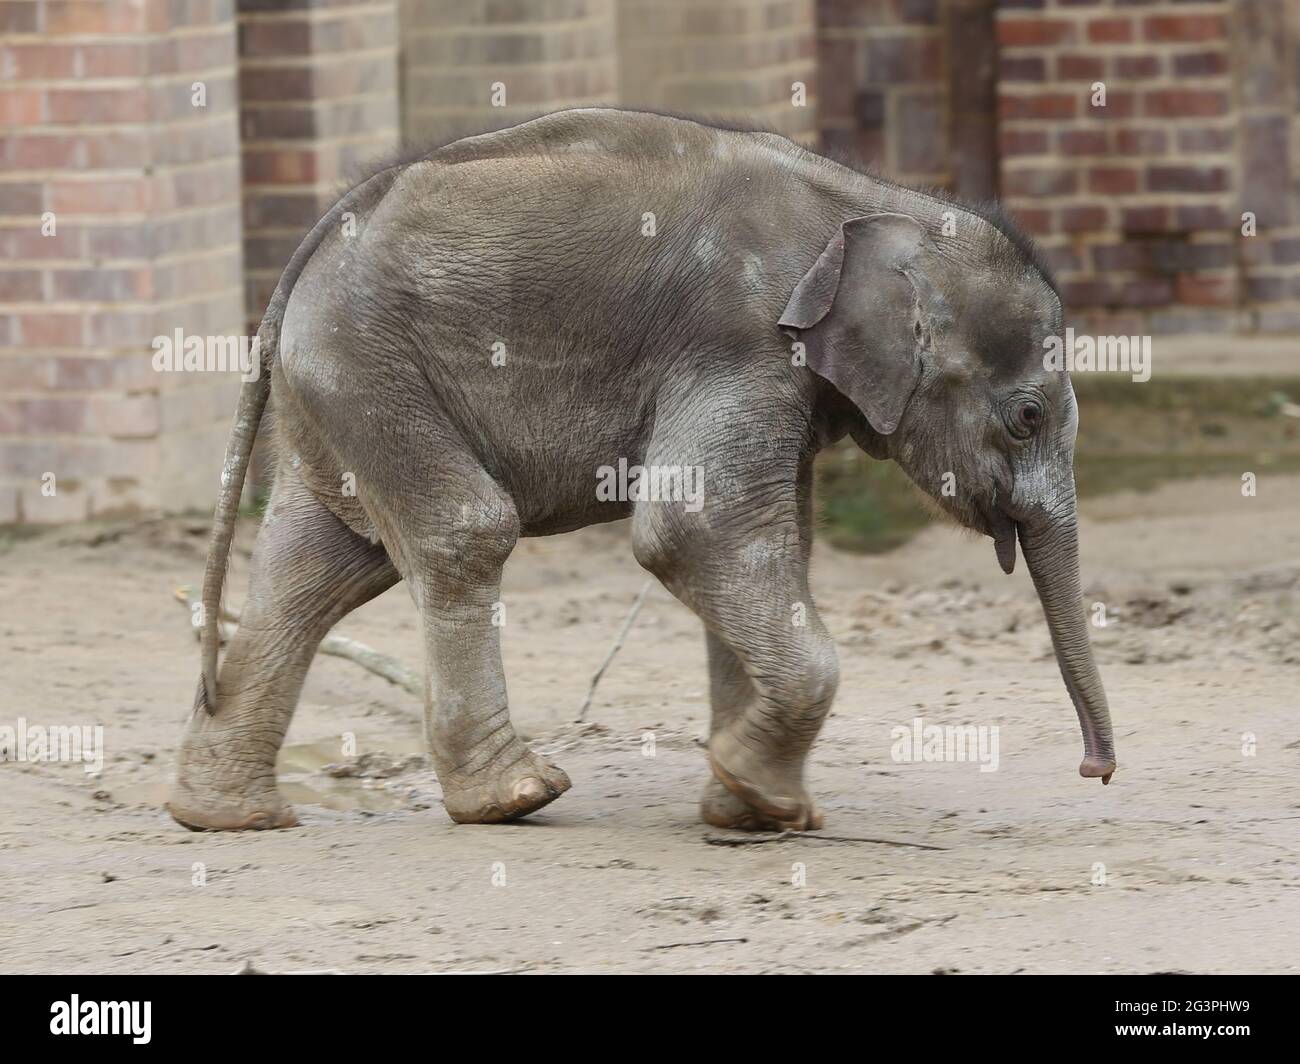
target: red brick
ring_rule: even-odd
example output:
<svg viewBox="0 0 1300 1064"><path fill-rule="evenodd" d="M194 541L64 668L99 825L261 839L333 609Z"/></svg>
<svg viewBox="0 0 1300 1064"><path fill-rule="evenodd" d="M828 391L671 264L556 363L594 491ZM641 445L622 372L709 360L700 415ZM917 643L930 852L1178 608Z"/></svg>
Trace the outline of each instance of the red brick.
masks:
<svg viewBox="0 0 1300 1064"><path fill-rule="evenodd" d="M80 258L82 251L82 233L77 227L66 224L57 225L54 235L44 235L39 218L33 218L28 226L0 228L0 250L5 258L18 262L37 260L74 260Z"/></svg>
<svg viewBox="0 0 1300 1064"><path fill-rule="evenodd" d="M1229 100L1226 92L1214 90L1179 89L1151 90L1143 94L1143 114L1153 117L1175 118L1182 117L1206 117L1222 115L1228 112Z"/></svg>
<svg viewBox="0 0 1300 1064"><path fill-rule="evenodd" d="M1153 15L1146 18L1143 25L1146 40L1156 42L1190 42L1220 40L1225 39L1227 28L1222 16L1214 14Z"/></svg>
<svg viewBox="0 0 1300 1064"><path fill-rule="evenodd" d="M1104 63L1102 59L1094 55L1064 54L1056 58L1056 75L1059 80L1098 80L1104 76Z"/></svg>
<svg viewBox="0 0 1300 1064"><path fill-rule="evenodd" d="M1103 304L1110 302L1108 288L1103 280L1096 278L1064 281L1061 285L1063 299L1069 306L1083 306Z"/></svg>
<svg viewBox="0 0 1300 1064"><path fill-rule="evenodd" d="M1191 154L1222 153L1230 151L1234 143L1234 133L1231 128L1208 128L1180 129L1177 134L1178 151Z"/></svg>
<svg viewBox="0 0 1300 1064"><path fill-rule="evenodd" d="M1111 195L1123 195L1137 192L1139 187L1139 175L1135 167L1097 167L1088 172L1088 189L1093 192Z"/></svg>
<svg viewBox="0 0 1300 1064"><path fill-rule="evenodd" d="M115 438L136 438L156 436L160 430L159 404L157 395L144 395L125 397L99 397L90 402L86 411L87 429Z"/></svg>
<svg viewBox="0 0 1300 1064"><path fill-rule="evenodd" d="M149 73L147 48L143 43L130 41L105 41L83 44L78 47L84 77L143 77Z"/></svg>
<svg viewBox="0 0 1300 1064"><path fill-rule="evenodd" d="M148 209L147 186L142 180L124 179L74 180L57 178L49 184L49 208L57 213L66 212L71 214L128 213L139 212Z"/></svg>
<svg viewBox="0 0 1300 1064"><path fill-rule="evenodd" d="M110 267L101 265L96 268L70 269L59 269L52 272L54 299L84 302L129 302L148 299L153 295L151 269L143 267Z"/></svg>
<svg viewBox="0 0 1300 1064"><path fill-rule="evenodd" d="M73 34L84 35L141 32L147 28L145 14L147 5L124 3L117 0L45 0L45 32L51 34Z"/></svg>
<svg viewBox="0 0 1300 1064"><path fill-rule="evenodd" d="M34 302L42 299L43 287L43 279L41 273L33 269L21 267L17 269L0 269L0 302Z"/></svg>
<svg viewBox="0 0 1300 1064"><path fill-rule="evenodd" d="M1127 233L1147 233L1166 232L1169 227L1169 209L1163 206L1154 205L1148 206L1124 208L1121 212L1121 228Z"/></svg>
<svg viewBox="0 0 1300 1064"><path fill-rule="evenodd" d="M1136 94L1129 92L1113 91L1112 86L1108 86L1104 106L1092 106L1092 92L1084 89L1085 97L1083 112L1087 117L1100 120L1127 118L1133 115L1136 104Z"/></svg>
<svg viewBox="0 0 1300 1064"><path fill-rule="evenodd" d="M1223 51L1210 51L1172 56L1173 73L1177 76L1195 78L1227 74L1229 67L1227 53Z"/></svg>
<svg viewBox="0 0 1300 1064"><path fill-rule="evenodd" d="M1235 304L1236 296L1234 278L1229 275L1208 276L1191 274L1183 274L1176 279L1175 290L1178 301L1186 304L1205 306L1225 306Z"/></svg>
<svg viewBox="0 0 1300 1064"><path fill-rule="evenodd" d="M1004 193L1008 195L1022 195L1035 197L1068 195L1075 191L1077 184L1077 175L1073 170L1044 168L1035 169L1018 169L1004 172L1002 186Z"/></svg>
<svg viewBox="0 0 1300 1064"><path fill-rule="evenodd" d="M1159 278L1136 278L1116 285L1112 294L1112 302L1122 306L1147 307L1162 306L1172 301L1175 287L1167 280Z"/></svg>
<svg viewBox="0 0 1300 1064"><path fill-rule="evenodd" d="M299 149L281 146L262 149L246 148L243 153L243 176L246 183L254 185L277 184L301 185L313 183L322 177L320 149L309 145Z"/></svg>
<svg viewBox="0 0 1300 1064"><path fill-rule="evenodd" d="M312 23L304 18L266 22L260 21L241 22L239 26L239 52L241 56L254 58L307 55L311 50L312 40Z"/></svg>
<svg viewBox="0 0 1300 1064"><path fill-rule="evenodd" d="M1004 129L999 132L999 141L1001 154L1010 156L1046 154L1049 146L1049 133L1045 130Z"/></svg>
<svg viewBox="0 0 1300 1064"><path fill-rule="evenodd" d="M1064 130L1057 135L1058 148L1062 154L1073 156L1101 155L1107 152L1107 136L1105 130L1090 129L1086 130Z"/></svg>
<svg viewBox="0 0 1300 1064"><path fill-rule="evenodd" d="M22 126L39 124L44 119L46 99L44 90L29 88L8 88L0 90L0 125L9 125Z"/></svg>
<svg viewBox="0 0 1300 1064"><path fill-rule="evenodd" d="M101 224L86 228L86 251L92 260L107 259L148 259L151 249L164 254L175 249L159 247L156 239L150 239L156 234L159 223L155 221L152 234L150 229L137 223L129 223L121 225Z"/></svg>
<svg viewBox="0 0 1300 1064"><path fill-rule="evenodd" d="M29 133L17 133L9 135L0 145L7 166L15 170L37 170L76 169L84 165L80 142L76 136L51 134L44 131L33 130Z"/></svg>
<svg viewBox="0 0 1300 1064"><path fill-rule="evenodd" d="M150 118L149 95L143 85L118 88L68 89L53 89L49 90L48 109L51 122L75 124L144 122Z"/></svg>
<svg viewBox="0 0 1300 1064"><path fill-rule="evenodd" d="M38 8L37 0L0 0L0 33L22 34L35 33L39 29Z"/></svg>
<svg viewBox="0 0 1300 1064"><path fill-rule="evenodd" d="M1090 249L1094 268L1102 272L1117 270L1137 270L1144 267L1146 258L1144 245L1137 243L1124 243L1120 244L1095 245Z"/></svg>
<svg viewBox="0 0 1300 1064"><path fill-rule="evenodd" d="M53 388L57 390L98 391L114 390L125 383L120 380L119 361L114 359L68 356L64 356L53 360L54 366L54 379Z"/></svg>
<svg viewBox="0 0 1300 1064"><path fill-rule="evenodd" d="M1165 130L1153 128L1141 129L1125 128L1116 131L1116 147L1119 152L1128 155L1161 155L1167 151L1168 138Z"/></svg>
<svg viewBox="0 0 1300 1064"><path fill-rule="evenodd" d="M1154 270L1170 274L1192 271L1227 268L1233 264L1234 246L1226 242L1208 242L1192 243L1184 235L1173 239L1151 243L1148 249L1151 266Z"/></svg>
<svg viewBox="0 0 1300 1064"><path fill-rule="evenodd" d="M896 84L907 82L925 82L937 80L941 72L941 50L938 38L885 38L869 39L866 44L866 73L870 82Z"/></svg>
<svg viewBox="0 0 1300 1064"><path fill-rule="evenodd" d="M1229 176L1227 170L1221 167L1175 166L1162 165L1149 167L1147 171L1147 186L1152 191L1201 192L1217 192L1226 191L1229 187Z"/></svg>
<svg viewBox="0 0 1300 1064"><path fill-rule="evenodd" d="M1041 235L1053 232L1053 218L1050 210L1018 206L1015 211L1015 218L1019 226L1030 234Z"/></svg>
<svg viewBox="0 0 1300 1064"><path fill-rule="evenodd" d="M1088 206L1066 207L1060 211L1060 228L1067 232L1090 231L1098 231L1107 228L1108 214L1106 208L1099 206L1092 205Z"/></svg>
<svg viewBox="0 0 1300 1064"><path fill-rule="evenodd" d="M1073 42L1075 25L1067 20L1039 18L1004 18L999 19L997 29L999 43L1004 47L1031 47Z"/></svg>
<svg viewBox="0 0 1300 1064"><path fill-rule="evenodd" d="M1239 216L1230 214L1221 207L1213 205L1189 205L1177 207L1176 212L1177 227L1181 230L1190 231L1224 229L1239 229L1240 223Z"/></svg>
<svg viewBox="0 0 1300 1064"><path fill-rule="evenodd" d="M1116 57L1114 61L1115 72L1119 77L1130 80L1153 79L1161 74L1163 58L1157 55L1127 55Z"/></svg>
<svg viewBox="0 0 1300 1064"><path fill-rule="evenodd" d="M75 347L82 344L84 331L82 318L79 314L50 311L18 315L18 328L23 343L27 346L41 348Z"/></svg>
<svg viewBox="0 0 1300 1064"><path fill-rule="evenodd" d="M65 45L54 45L42 43L13 43L0 48L0 69L8 68L9 76L18 81L41 79L69 78L75 74L75 49Z"/></svg>
<svg viewBox="0 0 1300 1064"><path fill-rule="evenodd" d="M139 129L122 130L101 130L87 131L80 134L85 159L84 168L89 170L102 169L122 169L133 170L140 167L141 161L149 157L150 147L148 133ZM168 131L165 139L172 140L184 134ZM160 160L156 155L153 161L156 165Z"/></svg>
<svg viewBox="0 0 1300 1064"><path fill-rule="evenodd" d="M1095 43L1125 43L1134 40L1134 30L1133 19L1126 17L1096 19L1089 21L1087 29L1088 39Z"/></svg>
<svg viewBox="0 0 1300 1064"><path fill-rule="evenodd" d="M999 113L1002 120L1072 118L1078 113L1079 105L1077 95L1066 93L1040 93L1028 95L1014 95L1002 94L999 98Z"/></svg>
<svg viewBox="0 0 1300 1064"><path fill-rule="evenodd" d="M1022 57L1004 56L1000 58L998 75L1001 82L1040 82L1046 80L1046 60L1040 56L1028 56Z"/></svg>
<svg viewBox="0 0 1300 1064"><path fill-rule="evenodd" d="M6 217L39 215L45 208L45 186L38 182L0 182L0 216Z"/></svg>

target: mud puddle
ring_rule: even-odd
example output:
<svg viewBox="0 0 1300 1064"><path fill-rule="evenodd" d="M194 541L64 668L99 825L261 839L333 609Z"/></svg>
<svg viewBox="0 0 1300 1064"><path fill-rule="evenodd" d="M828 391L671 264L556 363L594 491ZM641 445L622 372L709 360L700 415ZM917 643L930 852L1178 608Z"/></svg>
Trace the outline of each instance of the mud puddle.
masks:
<svg viewBox="0 0 1300 1064"><path fill-rule="evenodd" d="M335 736L308 743L285 745L277 761L278 786L285 799L296 807L319 807L336 812L379 813L424 808L437 798L436 782L421 741L387 737L384 750L375 749L359 735L348 745L368 751L349 758L340 754L345 740ZM114 790L114 800L124 805L162 806L170 795L171 779L135 783Z"/></svg>

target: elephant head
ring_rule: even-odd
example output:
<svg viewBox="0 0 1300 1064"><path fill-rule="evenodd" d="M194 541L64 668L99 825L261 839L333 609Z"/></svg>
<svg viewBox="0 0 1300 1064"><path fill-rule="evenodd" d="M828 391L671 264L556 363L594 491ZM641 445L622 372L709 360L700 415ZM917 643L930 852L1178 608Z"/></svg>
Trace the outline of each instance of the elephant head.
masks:
<svg viewBox="0 0 1300 1064"><path fill-rule="evenodd" d="M993 538L998 561L1009 574L1015 565L1017 536L1041 601L1065 684L1080 719L1085 751L1079 774L1108 782L1115 768L1112 731L1105 692L1093 658L1081 597L1073 459L1078 413L1067 373L1044 367L1044 338L1061 334L1060 298L1025 248L982 217L966 214L953 235L903 214L879 213L846 221L794 290L779 324L805 345L807 364L858 408L854 437L872 456L893 458L913 481L959 522Z"/></svg>

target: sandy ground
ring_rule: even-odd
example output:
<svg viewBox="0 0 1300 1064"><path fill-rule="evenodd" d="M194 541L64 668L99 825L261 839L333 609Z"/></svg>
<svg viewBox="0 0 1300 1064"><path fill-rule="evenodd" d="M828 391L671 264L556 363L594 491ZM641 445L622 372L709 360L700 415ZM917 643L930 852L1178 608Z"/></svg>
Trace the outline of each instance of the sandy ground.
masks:
<svg viewBox="0 0 1300 1064"><path fill-rule="evenodd" d="M76 764L1 763L0 971L231 973L250 962L262 971L476 971L1286 972L1300 967L1300 479L1273 478L1244 500L1235 480L1174 483L1151 495L1105 497L1085 509L1085 593L1106 604L1110 625L1094 632L1115 718L1120 769L1109 788L1076 776L1081 743L1027 575L1001 576L989 543L937 526L894 554L869 559L820 550L813 584L841 651L841 694L813 757L810 780L828 819L823 835L727 846L696 818L708 713L703 642L696 619L656 585L583 726L569 724L642 581L620 525L520 544L507 572L504 644L516 724L571 774L574 789L528 822L500 827L455 827L420 752L419 708L408 695L341 659L317 658L280 767L304 826L266 834L190 834L159 811L197 674L197 650L171 592L201 574L204 523L182 521L53 531L0 554L0 724L103 724L107 757L98 777ZM919 716L931 724L998 726L999 764L895 762L890 730ZM339 631L419 665L414 607L401 586L341 623ZM373 778L336 776L348 733ZM247 558L237 557L230 600L242 602Z"/></svg>

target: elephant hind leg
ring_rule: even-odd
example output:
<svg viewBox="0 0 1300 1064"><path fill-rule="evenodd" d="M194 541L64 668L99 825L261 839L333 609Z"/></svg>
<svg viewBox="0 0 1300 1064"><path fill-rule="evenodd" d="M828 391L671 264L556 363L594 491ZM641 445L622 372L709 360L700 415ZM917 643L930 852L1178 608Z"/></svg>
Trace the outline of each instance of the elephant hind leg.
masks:
<svg viewBox="0 0 1300 1064"><path fill-rule="evenodd" d="M503 568L517 541L521 524L512 498L451 433L443 433L440 447L421 450L400 434L418 431L399 424L378 451L402 455L403 472L372 470L358 484L420 612L426 651L426 734L447 813L456 823L499 823L524 817L553 801L572 786L567 774L524 744L511 723L500 642L503 619L500 585ZM438 427L428 423L419 427L431 439ZM422 492L409 491L407 482L426 486Z"/></svg>
<svg viewBox="0 0 1300 1064"><path fill-rule="evenodd" d="M174 820L195 830L260 829L293 826L297 818L276 787L275 761L298 700L308 667L323 636L346 614L395 584L399 578L384 549L351 531L305 487L295 471L281 468L253 552L249 590L239 626L222 663L218 680L219 700L214 715L199 707L191 718L179 754L178 774L167 807Z"/></svg>

